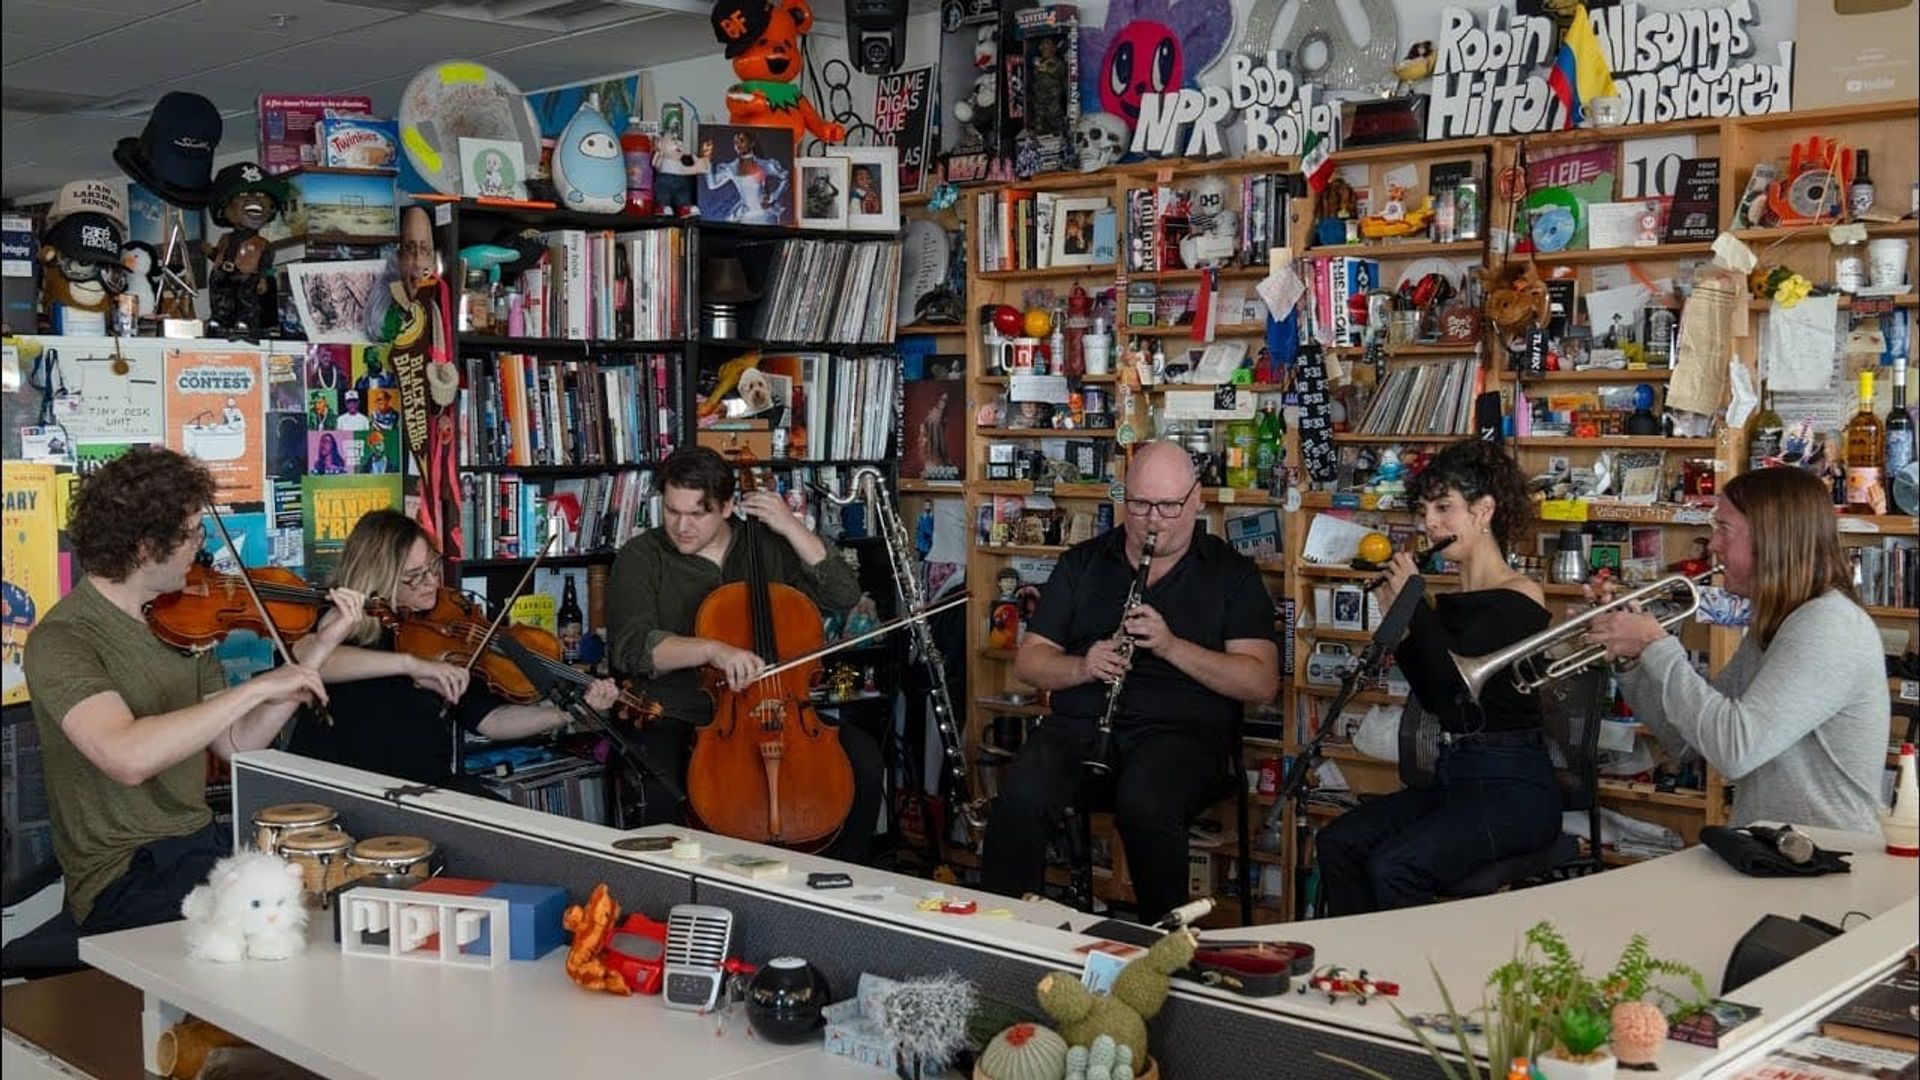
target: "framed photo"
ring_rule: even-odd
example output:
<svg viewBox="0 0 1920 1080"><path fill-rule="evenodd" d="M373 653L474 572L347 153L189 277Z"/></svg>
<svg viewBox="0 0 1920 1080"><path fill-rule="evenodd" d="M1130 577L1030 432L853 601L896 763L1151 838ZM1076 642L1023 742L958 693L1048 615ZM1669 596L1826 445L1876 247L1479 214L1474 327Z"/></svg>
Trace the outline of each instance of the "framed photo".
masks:
<svg viewBox="0 0 1920 1080"><path fill-rule="evenodd" d="M380 260L356 260L339 262L304 262L290 264L287 269L294 303L309 343L352 343L368 341L370 316L374 300L386 278L387 264Z"/></svg>
<svg viewBox="0 0 1920 1080"><path fill-rule="evenodd" d="M892 232L900 229L899 148L891 146L877 147L828 147L826 153L848 161L848 181L845 198L847 209L847 228L854 230Z"/></svg>
<svg viewBox="0 0 1920 1080"><path fill-rule="evenodd" d="M699 155L711 163L709 171L699 184L698 205L702 217L709 221L756 225L786 226L793 224L796 201L792 193L794 157L792 133L780 128L711 124L702 124L699 133Z"/></svg>
<svg viewBox="0 0 1920 1080"><path fill-rule="evenodd" d="M1055 202L1053 229L1052 262L1053 266L1086 266L1113 259L1111 255L1102 260L1097 250L1096 229L1100 215L1109 209L1109 200L1099 197L1061 198Z"/></svg>
<svg viewBox="0 0 1920 1080"><path fill-rule="evenodd" d="M847 227L849 204L847 197L849 181L849 160L839 157L800 157L795 159L797 212L797 222L800 227L841 231Z"/></svg>
<svg viewBox="0 0 1920 1080"><path fill-rule="evenodd" d="M526 171L522 146L519 141L461 137L459 141L462 179L462 194L467 196L525 200L528 196L526 185Z"/></svg>
<svg viewBox="0 0 1920 1080"><path fill-rule="evenodd" d="M1632 559L1660 560L1663 556L1664 530L1658 527L1633 527L1629 531Z"/></svg>
<svg viewBox="0 0 1920 1080"><path fill-rule="evenodd" d="M1330 628L1338 630L1359 631L1364 629L1366 605L1364 592L1358 585L1340 585L1333 589Z"/></svg>

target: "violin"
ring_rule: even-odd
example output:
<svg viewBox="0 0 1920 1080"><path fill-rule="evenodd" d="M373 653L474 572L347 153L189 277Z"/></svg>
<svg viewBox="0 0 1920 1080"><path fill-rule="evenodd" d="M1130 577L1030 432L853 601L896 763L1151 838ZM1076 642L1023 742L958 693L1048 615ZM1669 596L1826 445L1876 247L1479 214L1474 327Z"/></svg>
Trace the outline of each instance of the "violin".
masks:
<svg viewBox="0 0 1920 1080"><path fill-rule="evenodd" d="M293 571L278 567L247 568L244 582L240 574L220 573L204 560L189 568L183 588L148 602L143 611L154 636L176 648L199 652L218 644L235 630L249 630L264 637L271 636L265 620L269 619L285 640L296 640L312 632L331 599L325 590L313 588ZM380 601L368 600L366 612L379 618L391 612ZM256 607L246 583L250 581L262 604Z"/></svg>
<svg viewBox="0 0 1920 1080"><path fill-rule="evenodd" d="M812 707L811 691L823 668L817 657L825 636L819 609L800 589L767 580L755 531L766 527L752 519L735 526L735 542L746 544L746 580L724 583L701 603L691 634L755 651L771 667L758 681L738 691L729 687L723 674L710 666L703 673L703 687L714 702L714 720L698 730L687 776L688 805L699 822L710 831L742 839L809 850L825 847L841 830L853 802L853 772L836 730L822 722Z"/></svg>
<svg viewBox="0 0 1920 1080"><path fill-rule="evenodd" d="M489 637L489 623L480 604L454 589L442 587L432 610L400 613L388 622L394 633L394 649L423 659L470 668L496 695L513 704L532 704L549 696L556 685L584 690L595 678L562 661L562 649L554 633L525 624L504 624ZM661 706L623 687L615 708L638 723L658 717ZM476 648L483 640L486 647L476 653Z"/></svg>

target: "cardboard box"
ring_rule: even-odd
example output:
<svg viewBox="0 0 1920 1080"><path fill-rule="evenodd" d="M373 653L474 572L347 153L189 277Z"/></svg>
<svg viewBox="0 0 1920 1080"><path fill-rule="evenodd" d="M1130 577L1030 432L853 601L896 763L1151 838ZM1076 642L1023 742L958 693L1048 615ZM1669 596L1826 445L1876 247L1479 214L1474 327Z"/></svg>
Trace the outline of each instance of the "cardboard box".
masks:
<svg viewBox="0 0 1920 1080"><path fill-rule="evenodd" d="M1920 21L1920 0L1807 0L1799 5L1794 60L1793 109L1800 110L1908 99L1920 95L1920 66L1914 50L1916 24Z"/></svg>
<svg viewBox="0 0 1920 1080"><path fill-rule="evenodd" d="M361 95L289 95L261 94L257 102L259 162L269 173L279 174L319 162L315 131L318 121L326 117L371 115L372 98Z"/></svg>

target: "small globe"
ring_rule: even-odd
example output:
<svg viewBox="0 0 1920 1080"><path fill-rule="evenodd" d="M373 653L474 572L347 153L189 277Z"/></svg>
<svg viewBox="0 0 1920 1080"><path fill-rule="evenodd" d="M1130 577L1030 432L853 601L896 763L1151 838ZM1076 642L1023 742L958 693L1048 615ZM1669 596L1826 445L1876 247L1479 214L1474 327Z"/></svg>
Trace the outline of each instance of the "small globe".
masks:
<svg viewBox="0 0 1920 1080"><path fill-rule="evenodd" d="M1375 532L1367 535L1360 541L1357 554L1362 559L1375 564L1382 564L1390 560L1394 552L1392 544L1388 537L1381 533Z"/></svg>
<svg viewBox="0 0 1920 1080"><path fill-rule="evenodd" d="M1052 317L1050 312L1042 308L1031 308L1024 315L1024 328L1027 336L1037 338L1044 338L1050 334L1052 327Z"/></svg>

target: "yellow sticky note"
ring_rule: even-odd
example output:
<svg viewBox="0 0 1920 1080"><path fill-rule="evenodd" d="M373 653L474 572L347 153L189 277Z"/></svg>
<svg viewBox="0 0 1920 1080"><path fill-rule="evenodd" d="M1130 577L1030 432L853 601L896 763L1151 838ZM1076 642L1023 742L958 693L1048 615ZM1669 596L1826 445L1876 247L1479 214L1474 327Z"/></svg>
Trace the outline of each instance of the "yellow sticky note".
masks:
<svg viewBox="0 0 1920 1080"><path fill-rule="evenodd" d="M1550 499L1542 503L1540 514L1541 521L1586 522L1589 518L1589 505L1586 500L1566 499Z"/></svg>

